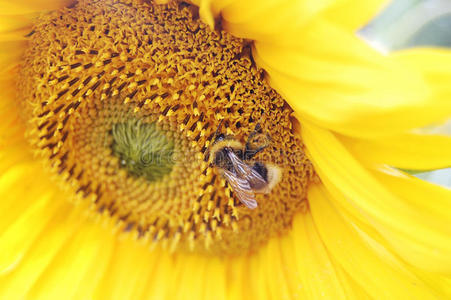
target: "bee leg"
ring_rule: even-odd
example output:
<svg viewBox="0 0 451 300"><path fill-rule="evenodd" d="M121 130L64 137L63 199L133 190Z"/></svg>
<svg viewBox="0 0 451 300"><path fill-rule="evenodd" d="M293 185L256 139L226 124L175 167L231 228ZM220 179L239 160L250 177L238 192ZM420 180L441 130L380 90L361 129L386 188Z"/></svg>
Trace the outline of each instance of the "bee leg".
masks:
<svg viewBox="0 0 451 300"><path fill-rule="evenodd" d="M269 142L271 139L270 137L267 133L265 137L267 141L267 142L262 145L263 146L256 147L255 143L253 143L254 139L257 135L263 135L262 128L260 124L261 123L257 123L253 131L250 133L247 141L245 147L244 159L248 160L253 158L256 154L264 149L269 146Z"/></svg>
<svg viewBox="0 0 451 300"><path fill-rule="evenodd" d="M214 141L217 141L220 135L217 134L219 133L223 123L224 119L221 119L215 132L213 138Z"/></svg>
<svg viewBox="0 0 451 300"><path fill-rule="evenodd" d="M243 156L244 160L249 160L253 158L256 154L265 149L268 145L265 145L261 147L259 147L255 149L251 149L246 146L245 151Z"/></svg>
<svg viewBox="0 0 451 300"><path fill-rule="evenodd" d="M260 123L257 123L253 131L249 134L248 139L247 145L251 139L256 135L260 133L262 133L262 129Z"/></svg>
<svg viewBox="0 0 451 300"><path fill-rule="evenodd" d="M261 131L261 127L260 123L257 123L253 131L249 134L245 147L245 153L244 158L247 159L245 158L249 159L253 157L256 153L252 153L253 151L251 148L251 141L254 136L260 131Z"/></svg>
<svg viewBox="0 0 451 300"><path fill-rule="evenodd" d="M262 128L260 123L257 123L255 127L253 132L256 133L262 133Z"/></svg>

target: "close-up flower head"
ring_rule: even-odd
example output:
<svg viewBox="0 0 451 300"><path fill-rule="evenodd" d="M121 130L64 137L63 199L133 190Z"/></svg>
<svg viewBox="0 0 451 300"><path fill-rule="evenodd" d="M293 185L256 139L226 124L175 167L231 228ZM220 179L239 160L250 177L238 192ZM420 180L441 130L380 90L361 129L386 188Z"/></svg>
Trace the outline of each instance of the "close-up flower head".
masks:
<svg viewBox="0 0 451 300"><path fill-rule="evenodd" d="M389 1L324 0L202 0L192 1L170 0L0 0L0 299L119 299L211 299L451 299L451 188L425 180L416 174L451 167L451 135L447 125L451 119L451 49L406 33L406 29L426 32L427 22L403 13L392 25L370 22L390 5ZM429 29L422 37L438 36L439 30ZM364 34L377 31L379 40Z"/></svg>

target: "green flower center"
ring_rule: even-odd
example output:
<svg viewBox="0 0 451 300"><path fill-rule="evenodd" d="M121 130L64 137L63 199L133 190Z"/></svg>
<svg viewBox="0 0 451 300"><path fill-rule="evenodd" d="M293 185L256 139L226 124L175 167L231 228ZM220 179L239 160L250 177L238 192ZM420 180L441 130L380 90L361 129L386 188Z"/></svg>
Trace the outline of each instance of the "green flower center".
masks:
<svg viewBox="0 0 451 300"><path fill-rule="evenodd" d="M137 177L143 177L152 182L161 179L172 171L174 164L173 156L174 152L174 143L168 138L166 133L160 130L155 123L143 123L136 119L132 119L124 123L115 124L112 129L113 143L112 147L113 153L120 158L120 165L126 169L131 174Z"/></svg>

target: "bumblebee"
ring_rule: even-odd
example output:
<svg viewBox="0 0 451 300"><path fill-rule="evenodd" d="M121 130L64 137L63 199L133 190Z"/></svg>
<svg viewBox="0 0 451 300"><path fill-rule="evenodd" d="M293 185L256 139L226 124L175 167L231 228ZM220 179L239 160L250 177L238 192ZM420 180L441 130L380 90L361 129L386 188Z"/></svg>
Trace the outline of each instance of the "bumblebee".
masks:
<svg viewBox="0 0 451 300"><path fill-rule="evenodd" d="M261 125L258 123L253 131L251 132L245 145L233 137L222 134L215 134L215 138L210 151L210 155L211 163L220 170L221 174L230 185L234 193L239 200L250 209L254 209L258 206L255 197L255 193L269 193L276 184L280 181L281 175L281 169L275 165L252 160L255 155L270 145L270 136L262 132ZM217 132L219 131L221 124L219 124Z"/></svg>

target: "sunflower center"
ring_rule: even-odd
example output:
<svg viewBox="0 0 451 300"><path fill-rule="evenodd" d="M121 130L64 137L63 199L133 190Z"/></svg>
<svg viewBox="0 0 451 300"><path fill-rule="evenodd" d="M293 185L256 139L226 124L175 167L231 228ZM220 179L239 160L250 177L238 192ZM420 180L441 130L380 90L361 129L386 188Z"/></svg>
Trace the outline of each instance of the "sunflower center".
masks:
<svg viewBox="0 0 451 300"><path fill-rule="evenodd" d="M166 175L170 173L174 164L173 160L174 144L162 131L158 129L156 123L142 123L137 119L132 119L124 123L114 124L112 129L113 141L112 149L114 154L120 158L121 165L126 168L129 173L137 177L141 176L150 181L160 180Z"/></svg>
<svg viewBox="0 0 451 300"><path fill-rule="evenodd" d="M292 129L291 110L282 98L264 81L264 73L253 63L248 43L220 30L212 30L199 20L197 8L182 2L159 5L137 0L78 1L76 5L41 16L33 29L21 69L19 90L25 114L29 117L28 135L33 146L46 160L63 185L70 187L81 201L92 201L95 211L109 216L126 235L131 233L153 245L166 247L173 251L192 251L217 254L241 253L252 250L270 237L283 232L290 227L293 215L306 209L306 188L315 172L304 154L302 142ZM263 178L256 181L240 173L230 160L219 162L215 154L232 149L242 168L252 169ZM243 189L259 206L251 210L243 199ZM226 136L225 150L217 143L219 136ZM247 183L238 188L237 179ZM275 168L279 181L273 181Z"/></svg>

